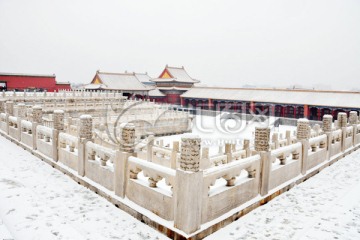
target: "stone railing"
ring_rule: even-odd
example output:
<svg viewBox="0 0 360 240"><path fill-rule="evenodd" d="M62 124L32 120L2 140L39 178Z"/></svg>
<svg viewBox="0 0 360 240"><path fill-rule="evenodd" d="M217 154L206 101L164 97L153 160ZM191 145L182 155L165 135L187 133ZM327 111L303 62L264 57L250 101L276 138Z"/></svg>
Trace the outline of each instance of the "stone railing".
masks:
<svg viewBox="0 0 360 240"><path fill-rule="evenodd" d="M261 188L270 190L275 188L284 183L297 176L301 173L302 161L303 160L302 153L302 143L298 143L290 145L271 151L270 160L271 164L264 164L262 171L269 173L269 179L267 185ZM263 156L263 161L268 161L267 158L269 156ZM266 185L266 182L262 183Z"/></svg>
<svg viewBox="0 0 360 240"><path fill-rule="evenodd" d="M283 147L271 140L269 128L257 128L255 132L255 149L250 149L248 140L244 141L243 149L236 149L234 145L227 143L219 155L210 157L208 148L201 148L201 139L193 136L183 136L181 143L174 142L171 148L164 147L162 142L155 144L152 140L142 143L141 147L136 148L134 144L135 140L134 125L121 125L121 144L116 150L94 143L92 131L92 117L88 115L80 117L78 123L79 136L74 136L66 132L60 112L54 117L55 129L44 126L41 117L41 112L35 112L35 123L9 114L9 113L0 113L0 133L59 168L72 173L75 178L80 179L93 189L99 189L106 194L107 198L119 200L130 212L139 209L150 219L162 218L163 223L176 231L189 237L204 226L228 219L230 210L235 213L244 210L250 203L267 201L268 196L277 195L282 188L291 187L314 174L350 152L360 147L360 124L347 125L335 130L327 125L326 131L318 131L315 137L311 137L311 130L307 120L299 119L295 144L294 137L289 134L285 137L287 141ZM271 149L272 142L279 145L275 149ZM215 163L221 160L221 164Z"/></svg>
<svg viewBox="0 0 360 240"><path fill-rule="evenodd" d="M62 163L77 172L78 172L78 164L79 164L78 160L79 154L78 155L79 147L79 138L63 132L62 131L59 135L58 157L58 161Z"/></svg>
<svg viewBox="0 0 360 240"><path fill-rule="evenodd" d="M125 193L128 198L139 205L153 212L156 212L158 216L166 220L174 220L174 209L173 188L175 185L176 171L168 167L164 167L154 163L130 156L128 159L128 171L129 177Z"/></svg>
<svg viewBox="0 0 360 240"><path fill-rule="evenodd" d="M26 120L21 120L21 137L20 141L31 148L36 148L36 124Z"/></svg>
<svg viewBox="0 0 360 240"><path fill-rule="evenodd" d="M85 146L85 158L84 162L85 176L97 183L114 192L114 163L116 155L115 151L104 147L94 143L90 141L88 141Z"/></svg>
<svg viewBox="0 0 360 240"><path fill-rule="evenodd" d="M208 169L203 172L203 186L202 193L201 210L199 214L201 213L201 223L205 223L214 219L226 213L230 210L250 200L259 194L258 188L260 181L260 155L256 155L251 157L219 166L220 167L213 167ZM226 198L226 204L224 201Z"/></svg>
<svg viewBox="0 0 360 240"><path fill-rule="evenodd" d="M327 135L324 134L319 136L312 138L309 139L309 146L307 158L307 170L308 170L320 164L326 160L328 159L327 152L327 144L328 140L327 139Z"/></svg>

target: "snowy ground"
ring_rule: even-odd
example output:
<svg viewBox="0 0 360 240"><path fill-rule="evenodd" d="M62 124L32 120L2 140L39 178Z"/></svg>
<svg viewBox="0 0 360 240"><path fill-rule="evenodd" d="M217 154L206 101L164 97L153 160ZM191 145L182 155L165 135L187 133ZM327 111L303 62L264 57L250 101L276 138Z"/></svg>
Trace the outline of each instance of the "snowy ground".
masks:
<svg viewBox="0 0 360 240"><path fill-rule="evenodd" d="M67 176L56 170L24 150L0 136L0 239L23 239L27 240L34 239L48 240L53 239L94 239L98 240L105 239L166 239L166 237L155 230L135 219L126 213L118 209L106 200L78 184Z"/></svg>
<svg viewBox="0 0 360 240"><path fill-rule="evenodd" d="M81 186L65 175L47 165L26 151L0 136L0 239L97 239L166 239L166 237L128 215L91 191ZM221 230L206 239L360 239L360 150L327 168L315 176L265 205L257 209Z"/></svg>
<svg viewBox="0 0 360 240"><path fill-rule="evenodd" d="M218 239L327 239L360 239L360 149L334 164L310 179L255 210L205 239L209 240Z"/></svg>
<svg viewBox="0 0 360 240"><path fill-rule="evenodd" d="M293 126L286 126L282 125L276 128L274 126L275 117L269 117L266 121L262 122L247 121L239 118L236 116L224 113L215 117L196 115L193 121L192 134L199 136L202 140L202 146L209 147L210 155L216 155L218 152L218 146L224 146L225 141L226 142L236 143L238 147L242 146L243 139L254 139L255 127L259 126L264 127L270 127L272 132L278 132L285 137L286 130L294 131L297 128ZM163 139L165 145L169 144L173 141L180 141L182 136L187 134L180 134L178 135L166 136L158 138L158 140ZM251 147L254 141L250 141ZM234 118L229 118L230 115Z"/></svg>

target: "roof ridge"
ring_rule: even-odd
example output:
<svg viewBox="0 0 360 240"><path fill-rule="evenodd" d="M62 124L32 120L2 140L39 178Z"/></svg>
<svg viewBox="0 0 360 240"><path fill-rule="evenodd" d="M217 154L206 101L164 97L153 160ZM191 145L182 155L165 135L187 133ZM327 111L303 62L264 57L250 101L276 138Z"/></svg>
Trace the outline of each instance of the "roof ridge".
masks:
<svg viewBox="0 0 360 240"><path fill-rule="evenodd" d="M195 86L192 88L205 89L214 89L233 90L256 90L275 91L279 91L298 92L312 92L331 93L353 93L360 94L360 91L356 91L336 90L322 90L304 89L294 89L276 88L240 88L222 87L211 87L199 86Z"/></svg>
<svg viewBox="0 0 360 240"><path fill-rule="evenodd" d="M127 75L132 76L130 75L135 75L135 72L128 72L120 73L106 72L102 72L98 71L97 74L101 74L116 75Z"/></svg>
<svg viewBox="0 0 360 240"><path fill-rule="evenodd" d="M10 73L0 72L0 75L11 76L23 76L27 77L25 76L41 77L56 77L56 75L54 74L50 75L52 74L37 74L21 73Z"/></svg>
<svg viewBox="0 0 360 240"><path fill-rule="evenodd" d="M165 69L166 68L170 68L179 69L184 69L185 70L184 66L180 67L174 67L166 65Z"/></svg>

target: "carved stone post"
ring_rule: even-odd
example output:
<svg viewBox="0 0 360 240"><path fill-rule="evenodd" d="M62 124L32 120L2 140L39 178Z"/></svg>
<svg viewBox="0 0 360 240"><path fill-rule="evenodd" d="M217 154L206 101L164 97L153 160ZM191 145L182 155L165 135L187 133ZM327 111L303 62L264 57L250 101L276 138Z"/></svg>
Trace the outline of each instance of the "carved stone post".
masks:
<svg viewBox="0 0 360 240"><path fill-rule="evenodd" d="M323 131L326 132L331 132L332 130L332 125L333 119L332 115L327 115L329 114L323 116Z"/></svg>
<svg viewBox="0 0 360 240"><path fill-rule="evenodd" d="M307 170L307 163L309 144L310 133L309 128L309 120L304 118L297 120L297 138L298 142L301 142L302 146L302 163L301 172L304 176Z"/></svg>
<svg viewBox="0 0 360 240"><path fill-rule="evenodd" d="M203 147L202 150L200 165L200 169L204 170L210 167L211 166L210 162L209 149L208 147Z"/></svg>
<svg viewBox="0 0 360 240"><path fill-rule="evenodd" d="M0 113L5 113L5 100L0 100Z"/></svg>
<svg viewBox="0 0 360 240"><path fill-rule="evenodd" d="M270 128L266 127L256 127L255 130L255 150L259 152L264 151L266 152L269 151L270 132Z"/></svg>
<svg viewBox="0 0 360 240"><path fill-rule="evenodd" d="M199 170L200 164L200 152L201 138L194 136L186 136L181 139L181 146L180 169L177 169L176 174L174 197L175 197L175 216L174 223L175 227L189 234L199 229L201 224L202 204L203 171Z"/></svg>
<svg viewBox="0 0 360 240"><path fill-rule="evenodd" d="M291 131L289 130L287 130L286 133L287 145L290 145L291 143Z"/></svg>
<svg viewBox="0 0 360 240"><path fill-rule="evenodd" d="M78 154L79 154L78 174L81 176L85 176L85 162L87 158L87 156L85 156L86 152L86 144L87 142L92 140L92 116L88 115L82 115L80 116L79 137L80 138L79 145L79 150Z"/></svg>
<svg viewBox="0 0 360 240"><path fill-rule="evenodd" d="M315 124L313 128L314 132L315 130L316 136L319 136L320 132L320 125L319 124Z"/></svg>
<svg viewBox="0 0 360 240"><path fill-rule="evenodd" d="M131 153L134 153L135 143L135 125L131 123L122 123L120 126L121 130L120 143L120 151Z"/></svg>
<svg viewBox="0 0 360 240"><path fill-rule="evenodd" d="M6 104L6 112L9 116L13 116L14 106L14 102L12 101L7 101Z"/></svg>
<svg viewBox="0 0 360 240"><path fill-rule="evenodd" d="M247 151L246 152L246 157L250 157L251 155L250 144L250 140L248 139L244 139L243 146L243 150Z"/></svg>
<svg viewBox="0 0 360 240"><path fill-rule="evenodd" d="M277 149L279 148L279 135L276 131L275 133L273 133L272 137L272 141L274 144L274 148Z"/></svg>
<svg viewBox="0 0 360 240"><path fill-rule="evenodd" d="M266 127L256 127L255 130L255 151L256 151L260 154L261 160L261 165L260 186L260 192L261 196L263 196L267 194L269 190L269 181L271 166L271 160L270 143L269 145L270 137L270 128Z"/></svg>
<svg viewBox="0 0 360 240"><path fill-rule="evenodd" d="M331 155L331 151L332 137L332 128L333 116L328 114L323 116L323 130L327 136L327 158L325 159L329 160Z"/></svg>
<svg viewBox="0 0 360 240"><path fill-rule="evenodd" d="M200 147L201 139L198 137L192 136L188 136L190 137L182 137L181 140L181 147L180 166L181 170L186 171L196 172L199 171L200 161Z"/></svg>
<svg viewBox="0 0 360 240"><path fill-rule="evenodd" d="M153 149L152 149L154 145L154 135L152 134L150 134L148 138L147 147L147 161L152 162Z"/></svg>
<svg viewBox="0 0 360 240"><path fill-rule="evenodd" d="M179 151L179 141L174 141L173 143L173 147L171 155L171 167L172 169L176 169L177 167L177 155Z"/></svg>
<svg viewBox="0 0 360 240"><path fill-rule="evenodd" d="M339 112L338 115L337 120L338 126L340 129L347 126L347 114L343 112Z"/></svg>
<svg viewBox="0 0 360 240"><path fill-rule="evenodd" d="M81 115L80 118L79 136L79 137L83 139L90 140L92 139L92 116L90 115Z"/></svg>
<svg viewBox="0 0 360 240"><path fill-rule="evenodd" d="M54 120L54 129L61 131L65 130L64 129L64 111L62 110L54 110L53 118Z"/></svg>
<svg viewBox="0 0 360 240"><path fill-rule="evenodd" d="M358 117L358 113L355 111L350 111L349 118L349 125L350 123L353 127L353 135L352 133L353 139L353 146L357 145L356 144L356 137L357 129Z"/></svg>
<svg viewBox="0 0 360 240"><path fill-rule="evenodd" d="M53 118L54 120L53 140L53 152L54 154L53 159L56 161L58 161L58 140L59 132L64 130L64 111L62 110L54 110Z"/></svg>
<svg viewBox="0 0 360 240"><path fill-rule="evenodd" d="M21 141L21 134L22 130L21 123L22 119L24 119L26 115L26 107L24 103L21 103L17 104L17 114L16 112L17 118L17 124L18 128L17 139L19 141Z"/></svg>
<svg viewBox="0 0 360 240"><path fill-rule="evenodd" d="M42 122L43 111L42 113L42 107L38 105L32 107L32 121L39 124L42 124L43 120Z"/></svg>
<svg viewBox="0 0 360 240"><path fill-rule="evenodd" d="M346 151L345 150L345 142L347 133L346 129L347 125L347 114L343 112L339 112L338 115L338 120L337 118L338 124L338 128L342 130L341 147L342 152Z"/></svg>
<svg viewBox="0 0 360 240"><path fill-rule="evenodd" d="M25 104L23 103L19 103L17 106L17 117L25 119L24 118L26 117L26 113L27 109Z"/></svg>
<svg viewBox="0 0 360 240"><path fill-rule="evenodd" d="M233 162L232 161L232 147L231 143L225 143L225 155L227 155L227 163Z"/></svg>
<svg viewBox="0 0 360 240"><path fill-rule="evenodd" d="M131 156L136 156L136 153L134 153L135 145L135 125L131 123L122 123L120 126L121 131L119 139L119 149L116 156L115 160L114 169L115 174L114 181L114 188L115 194L123 198L124 198L126 194L126 190L128 174L128 158Z"/></svg>

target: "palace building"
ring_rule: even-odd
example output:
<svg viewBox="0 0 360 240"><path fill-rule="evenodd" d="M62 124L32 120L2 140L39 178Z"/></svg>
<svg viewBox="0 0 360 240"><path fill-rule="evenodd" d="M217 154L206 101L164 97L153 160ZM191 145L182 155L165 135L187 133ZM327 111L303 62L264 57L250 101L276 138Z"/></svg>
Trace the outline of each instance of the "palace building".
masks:
<svg viewBox="0 0 360 240"><path fill-rule="evenodd" d="M129 72L121 73L115 73L103 72L97 71L93 79L90 84L83 86L87 90L101 90L122 91L123 95L129 98L135 98L144 99L149 97L149 91L153 89L153 87L146 86L140 81L149 81L150 77L146 74L138 73L127 73Z"/></svg>
<svg viewBox="0 0 360 240"><path fill-rule="evenodd" d="M320 120L324 114L331 114L336 120L338 112L349 112L353 110L360 112L357 103L360 102L360 92L340 91L304 90L282 89L240 88L204 87L196 86L200 81L193 78L188 74L184 67L171 67L167 65L157 78L152 78L146 73L107 73L98 71L95 75L91 83L85 87L86 89L99 90L113 90L122 91L124 96L130 98L149 99L159 102L167 103L192 108L199 108L209 110L216 110L246 113L263 114L273 116L291 118L301 118L305 117L312 120Z"/></svg>
<svg viewBox="0 0 360 240"><path fill-rule="evenodd" d="M338 112L349 112L353 110L359 112L360 92L340 91L301 90L275 89L245 88L199 87L195 87L181 95L182 106L194 108L198 107L202 109L215 110L260 114L280 117L295 118L307 118L313 120L321 120L323 115L330 114L336 119Z"/></svg>
<svg viewBox="0 0 360 240"><path fill-rule="evenodd" d="M71 90L70 82L56 82L56 78L55 74L53 75L26 74L10 73L0 73L0 90L3 91L42 91L55 92L61 90Z"/></svg>
<svg viewBox="0 0 360 240"><path fill-rule="evenodd" d="M169 67L167 64L165 68L162 72L159 77L150 80L155 83L156 88L160 90L164 94L166 95L165 102L172 104L181 104L181 100L180 96L186 92L194 86L194 84L198 83L201 81L191 78L186 71L184 67L179 68L177 67Z"/></svg>

